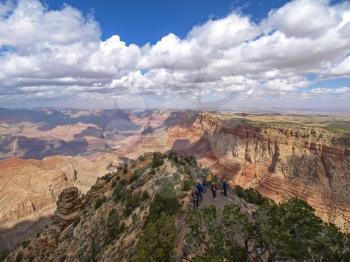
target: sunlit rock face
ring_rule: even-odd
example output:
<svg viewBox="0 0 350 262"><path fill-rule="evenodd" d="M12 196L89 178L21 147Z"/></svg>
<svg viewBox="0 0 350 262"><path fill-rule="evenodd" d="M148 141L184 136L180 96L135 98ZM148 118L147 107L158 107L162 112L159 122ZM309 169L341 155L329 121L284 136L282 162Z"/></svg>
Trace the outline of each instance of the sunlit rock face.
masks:
<svg viewBox="0 0 350 262"><path fill-rule="evenodd" d="M290 125L283 123L272 123L248 121L244 119L226 119L217 115L204 113L198 116L192 127L193 132L198 134L202 137L191 148L188 153L192 151L200 157L202 163L207 166L219 176L230 180L232 184L238 184L244 187L251 187L255 188L264 195L278 201L286 199L292 196L296 196L306 199L315 209L317 214L326 221L335 223L343 229L350 230L350 197L348 193L350 188L350 138L324 129L307 126Z"/></svg>

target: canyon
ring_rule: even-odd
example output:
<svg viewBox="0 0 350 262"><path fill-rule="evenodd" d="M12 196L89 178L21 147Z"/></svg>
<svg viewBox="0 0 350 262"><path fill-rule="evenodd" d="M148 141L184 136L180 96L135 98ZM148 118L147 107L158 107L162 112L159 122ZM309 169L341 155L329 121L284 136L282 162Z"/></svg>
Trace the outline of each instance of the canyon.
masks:
<svg viewBox="0 0 350 262"><path fill-rule="evenodd" d="M350 136L346 128L342 128L350 123L349 116L316 116L265 114L245 114L239 113L157 110L122 112L86 112L74 111L50 113L55 116L54 120L40 111L34 121L28 117L11 125L2 124L3 141L12 140L11 128L32 121L41 132L31 132L27 139L42 139L45 148L50 144L56 144L61 132L66 131L62 139L67 143L73 143L77 139L87 145L84 150L75 155L58 154L51 155L52 151L41 151L36 159L25 159L26 155L13 154L5 150L7 157L0 161L0 211L0 247L8 249L38 232L51 220L58 197L63 189L75 186L84 195L95 182L97 178L115 171L119 164L126 163L147 152L162 152L175 151L184 155L195 155L201 167L206 168L220 178L228 181L232 185L240 185L245 188L252 187L265 196L280 202L295 196L305 199L315 210L316 214L325 221L334 223L344 231L350 231L350 197L348 193L350 189ZM20 133L21 137L28 135L27 131ZM17 152L25 152L22 148L17 148ZM32 149L30 156L35 155Z"/></svg>
<svg viewBox="0 0 350 262"><path fill-rule="evenodd" d="M332 222L345 231L350 231L350 197L348 193L350 188L350 140L348 135L338 134L319 127L293 126L288 128L284 122L271 123L248 121L244 119L225 119L215 114L202 114L193 125L193 132L199 132L200 139L186 151L195 153L201 163L212 171L218 176L244 188L251 187L255 189L265 196L279 202L295 196L305 199L315 210L317 215L327 222Z"/></svg>

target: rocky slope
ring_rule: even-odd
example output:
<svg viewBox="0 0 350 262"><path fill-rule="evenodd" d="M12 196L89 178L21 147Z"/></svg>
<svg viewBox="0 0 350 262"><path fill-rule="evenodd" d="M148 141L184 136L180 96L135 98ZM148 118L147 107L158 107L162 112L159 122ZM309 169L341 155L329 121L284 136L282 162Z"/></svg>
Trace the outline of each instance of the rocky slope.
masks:
<svg viewBox="0 0 350 262"><path fill-rule="evenodd" d="M51 215L55 207L55 201L62 190L67 187L76 186L80 191L84 193L88 190L98 177L106 173L107 169L113 161L110 157L91 159L80 157L53 156L45 158L42 160L26 160L18 158L13 158L0 161L0 224L0 249L8 248L34 234L44 226L48 221L47 217Z"/></svg>
<svg viewBox="0 0 350 262"><path fill-rule="evenodd" d="M248 120L242 117L233 117L225 115L205 113L199 115L193 125L188 131L200 138L184 151L190 154L196 154L202 164L206 166L219 176L228 179L234 184L238 184L244 187L251 187L255 188L264 195L278 201L286 199L292 196L297 196L307 200L309 204L315 208L318 215L326 221L333 222L343 229L350 230L350 197L348 193L350 189L350 137L343 134L339 135L322 128L301 126L293 123L270 123Z"/></svg>
<svg viewBox="0 0 350 262"><path fill-rule="evenodd" d="M62 191L57 202L57 208L49 226L34 239L26 242L11 252L4 261L113 261L129 261L135 252L135 246L150 212L150 206L157 193L165 199L171 195L161 189L169 188L174 190L176 198L181 200L180 209L187 207L190 193L182 191L185 180L189 180L201 170L187 159L180 158L176 161L165 155L155 154L146 154L127 166L120 166L116 172L112 172L98 179L95 185L84 195L80 195L76 187L71 187ZM156 167L154 163L154 157L163 159ZM175 221L180 219L181 212L175 216Z"/></svg>

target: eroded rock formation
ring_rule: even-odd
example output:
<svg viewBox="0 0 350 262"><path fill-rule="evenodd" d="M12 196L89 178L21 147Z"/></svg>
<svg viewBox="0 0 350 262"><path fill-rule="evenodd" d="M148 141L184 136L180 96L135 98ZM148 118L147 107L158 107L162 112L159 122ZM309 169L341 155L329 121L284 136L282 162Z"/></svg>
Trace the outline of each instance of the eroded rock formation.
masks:
<svg viewBox="0 0 350 262"><path fill-rule="evenodd" d="M107 155L105 157L94 159L92 155L88 159L84 157L54 156L48 157L41 160L30 160L15 158L0 161L0 250L5 248L10 249L17 243L21 242L34 235L46 225L50 219L56 207L56 201L64 188L76 186L82 193L86 193L91 186L96 181L97 177L106 173L109 165L114 161L115 157Z"/></svg>
<svg viewBox="0 0 350 262"><path fill-rule="evenodd" d="M64 229L73 224L79 222L80 218L80 210L82 202L81 201L78 188L74 187L70 187L63 190L61 194L59 195L57 203L57 208L52 219L53 221L53 227L59 232L63 231Z"/></svg>
<svg viewBox="0 0 350 262"><path fill-rule="evenodd" d="M315 209L317 214L326 221L333 222L345 230L350 230L350 180L350 138L343 135L338 136L334 133L321 128L292 125L285 123L272 123L248 121L242 118L225 118L215 114L204 113L199 116L193 125L191 131L201 137L187 152L194 153L200 158L200 162L208 167L219 176L224 176L234 184L238 184L244 187L254 187L264 195L278 201L284 200L292 196L296 196L306 199Z"/></svg>

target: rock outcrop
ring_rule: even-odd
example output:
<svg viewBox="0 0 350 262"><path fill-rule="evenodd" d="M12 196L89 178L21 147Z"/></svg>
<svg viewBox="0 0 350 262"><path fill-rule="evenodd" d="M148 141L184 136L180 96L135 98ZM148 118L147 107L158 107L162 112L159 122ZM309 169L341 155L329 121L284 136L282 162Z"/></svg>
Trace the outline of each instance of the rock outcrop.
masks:
<svg viewBox="0 0 350 262"><path fill-rule="evenodd" d="M41 160L30 160L15 158L0 161L0 249L10 249L17 243L21 242L34 235L47 224L55 209L55 203L63 189L74 186L78 188L82 193L86 193L95 182L98 177L106 173L108 168L115 158L108 155L104 157L95 159L92 156L88 158L82 157L54 156L48 157Z"/></svg>
<svg viewBox="0 0 350 262"><path fill-rule="evenodd" d="M69 226L80 221L80 210L82 202L81 201L78 188L74 187L70 187L63 190L61 194L59 195L57 203L57 208L52 219L53 223L52 227L56 229L60 233Z"/></svg>

